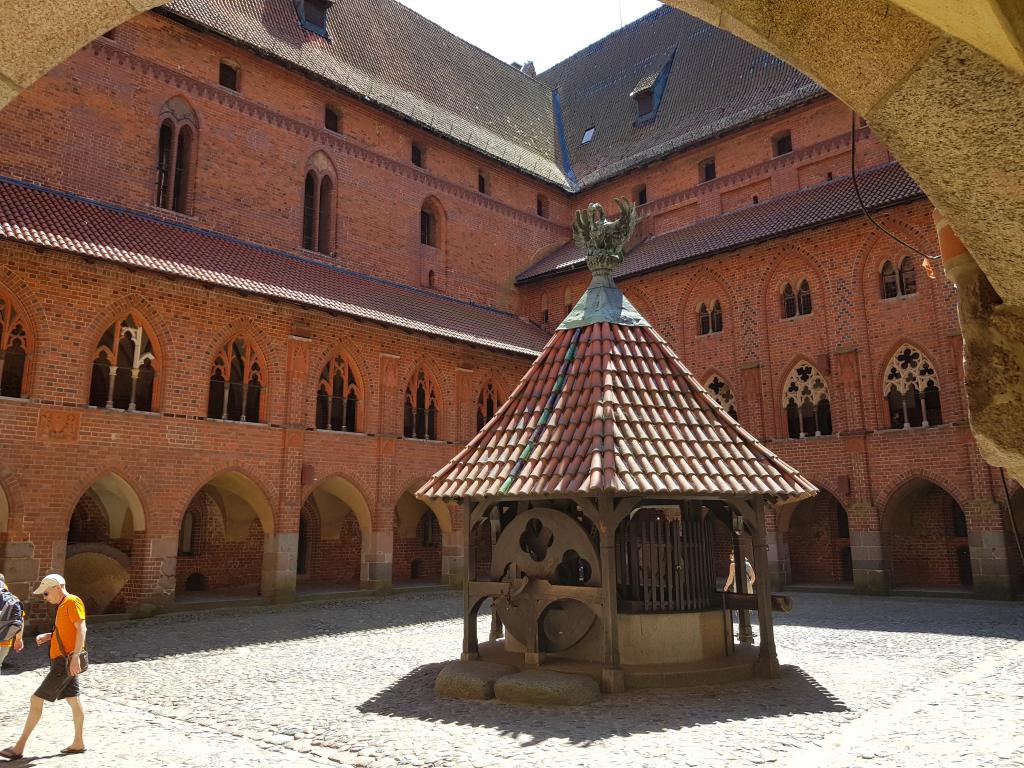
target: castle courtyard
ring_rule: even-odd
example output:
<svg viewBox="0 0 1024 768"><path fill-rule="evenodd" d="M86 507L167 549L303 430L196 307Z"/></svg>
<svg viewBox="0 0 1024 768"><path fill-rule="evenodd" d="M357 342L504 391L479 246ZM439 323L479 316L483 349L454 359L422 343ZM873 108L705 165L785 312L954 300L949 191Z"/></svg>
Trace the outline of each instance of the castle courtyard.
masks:
<svg viewBox="0 0 1024 768"><path fill-rule="evenodd" d="M90 752L60 761L61 766L154 768L196 766L445 766L710 766L768 764L783 766L1024 766L1024 615L1019 604L965 600L794 593L794 612L775 617L782 678L695 689L629 692L605 697L591 706L556 710L486 702L436 699L432 687L438 669L459 653L462 596L454 591L391 597L172 614L145 621L96 622L89 630L96 663L84 680ZM0 741L11 742L19 732L28 697L42 678L43 653L27 649L5 668L0 706ZM66 710L50 704L25 760L17 765L51 766L71 734Z"/></svg>

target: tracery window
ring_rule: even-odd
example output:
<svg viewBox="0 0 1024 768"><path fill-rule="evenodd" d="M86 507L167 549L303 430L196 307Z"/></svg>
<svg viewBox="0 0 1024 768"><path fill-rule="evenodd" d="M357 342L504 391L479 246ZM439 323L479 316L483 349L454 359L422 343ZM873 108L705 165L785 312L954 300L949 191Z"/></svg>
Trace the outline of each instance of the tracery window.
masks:
<svg viewBox="0 0 1024 768"><path fill-rule="evenodd" d="M783 407L786 413L789 438L793 439L832 434L832 422L827 382L820 372L811 364L805 361L795 366L787 379L783 389Z"/></svg>
<svg viewBox="0 0 1024 768"><path fill-rule="evenodd" d="M707 335L710 331L710 314L706 305L702 303L698 311L698 335Z"/></svg>
<svg viewBox="0 0 1024 768"><path fill-rule="evenodd" d="M332 252L334 228L334 190L333 169L329 160L323 152L317 152L309 161L305 178L303 193L302 248L328 255Z"/></svg>
<svg viewBox="0 0 1024 768"><path fill-rule="evenodd" d="M492 418L501 405L502 400L499 392L493 382L487 382L483 387L478 398L477 409L477 431L479 432Z"/></svg>
<svg viewBox="0 0 1024 768"><path fill-rule="evenodd" d="M421 368L406 387L404 406L404 424L403 433L406 438L437 440L437 425L440 399L436 384Z"/></svg>
<svg viewBox="0 0 1024 768"><path fill-rule="evenodd" d="M316 428L324 430L356 432L359 428L360 404L362 400L362 390L354 368L349 360L342 354L337 354L328 361L320 375L316 399Z"/></svg>
<svg viewBox="0 0 1024 768"><path fill-rule="evenodd" d="M735 399L728 382L716 375L706 382L705 388L712 397L734 420L738 420L737 412L735 406Z"/></svg>
<svg viewBox="0 0 1024 768"><path fill-rule="evenodd" d="M934 426L942 423L941 409L938 380L934 366L916 347L906 345L899 348L887 365L883 391L889 407L890 425L893 429Z"/></svg>
<svg viewBox="0 0 1024 768"><path fill-rule="evenodd" d="M194 112L185 100L174 96L162 109L158 140L156 192L156 203L158 207L188 214L192 206L192 177L194 172L196 156L196 139L198 122Z"/></svg>
<svg viewBox="0 0 1024 768"><path fill-rule="evenodd" d="M111 408L130 411L152 411L155 407L155 395L159 364L151 336L142 323L129 313L115 321L101 336L94 355L90 386L89 405L104 408Z"/></svg>
<svg viewBox="0 0 1024 768"><path fill-rule="evenodd" d="M260 422L264 420L265 406L263 392L265 385L265 366L260 355L246 339L238 337L226 345L214 359L209 383L208 418L247 422Z"/></svg>
<svg viewBox="0 0 1024 768"><path fill-rule="evenodd" d="M0 291L0 396L17 398L22 397L28 366L27 366L30 347L28 335L22 318L10 297Z"/></svg>

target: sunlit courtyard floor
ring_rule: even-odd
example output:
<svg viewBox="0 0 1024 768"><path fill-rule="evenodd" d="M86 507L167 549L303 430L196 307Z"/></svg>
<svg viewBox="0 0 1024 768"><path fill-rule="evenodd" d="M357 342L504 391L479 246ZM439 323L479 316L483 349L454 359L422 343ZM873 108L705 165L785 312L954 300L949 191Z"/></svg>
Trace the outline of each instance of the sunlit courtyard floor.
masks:
<svg viewBox="0 0 1024 768"><path fill-rule="evenodd" d="M757 764L817 766L987 766L1024 765L1024 604L949 599L871 598L837 594L794 594L794 612L777 618L782 678L709 688L629 693L605 698L587 708L550 709L435 699L431 683L443 663L459 653L461 594L448 592L265 608L243 608L168 615L149 620L93 625L88 636L94 666L84 677L88 753L60 759L55 754L70 741L70 715L64 704L50 704L21 765L104 768L126 766L412 766L712 766ZM0 740L11 744L21 727L29 696L41 680L43 653L33 648L16 657L0 679ZM481 617L481 634L486 637L488 617Z"/></svg>

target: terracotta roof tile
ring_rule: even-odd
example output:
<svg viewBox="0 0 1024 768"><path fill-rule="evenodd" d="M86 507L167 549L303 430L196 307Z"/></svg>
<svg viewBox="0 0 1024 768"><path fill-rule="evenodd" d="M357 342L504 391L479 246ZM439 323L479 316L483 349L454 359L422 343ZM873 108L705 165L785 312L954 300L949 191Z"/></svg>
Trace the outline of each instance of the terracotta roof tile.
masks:
<svg viewBox="0 0 1024 768"><path fill-rule="evenodd" d="M384 281L345 269L193 227L0 176L0 237L181 277L252 294L272 297L397 327L523 355L535 355L548 338L548 333L507 313L452 299L435 293Z"/></svg>
<svg viewBox="0 0 1024 768"><path fill-rule="evenodd" d="M795 470L762 446L717 405L653 329L605 322L556 332L524 377L523 383L467 447L419 491L430 497L519 497L598 493L730 497L760 494L797 499L817 490ZM522 429L522 417L546 412L555 414L547 423ZM570 349L576 356L558 391L559 372ZM624 373L634 360L643 360L651 372ZM499 458L497 449L511 438L517 447ZM641 408L619 405L633 397L647 402ZM478 482L482 465L487 469L488 479Z"/></svg>
<svg viewBox="0 0 1024 768"><path fill-rule="evenodd" d="M632 250L627 259L614 273L616 279L623 279L764 240L858 215L860 210L851 178L845 177L774 198L764 202L697 222L689 226L647 239ZM868 210L876 210L923 197L924 193L897 162L892 162L858 173L858 182ZM585 262L577 246L570 241L544 257L517 277L517 282L522 283L559 273L582 270Z"/></svg>

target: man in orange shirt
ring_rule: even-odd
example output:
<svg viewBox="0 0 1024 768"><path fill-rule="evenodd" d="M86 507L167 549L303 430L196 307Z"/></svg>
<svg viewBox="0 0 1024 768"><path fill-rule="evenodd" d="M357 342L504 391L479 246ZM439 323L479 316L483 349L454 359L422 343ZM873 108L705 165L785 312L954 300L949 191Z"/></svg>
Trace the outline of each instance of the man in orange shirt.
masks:
<svg viewBox="0 0 1024 768"><path fill-rule="evenodd" d="M57 605L54 632L36 635L37 646L49 642L50 671L30 700L30 710L21 736L14 746L0 751L0 756L12 760L21 759L29 737L41 718L44 701L66 700L71 708L74 722L74 741L60 752L64 754L77 754L85 751L83 735L84 713L80 700L78 675L81 671L81 655L85 649L86 628L84 604L80 598L67 592L65 579L60 574L50 574L43 579L34 594L41 595L46 602Z"/></svg>

